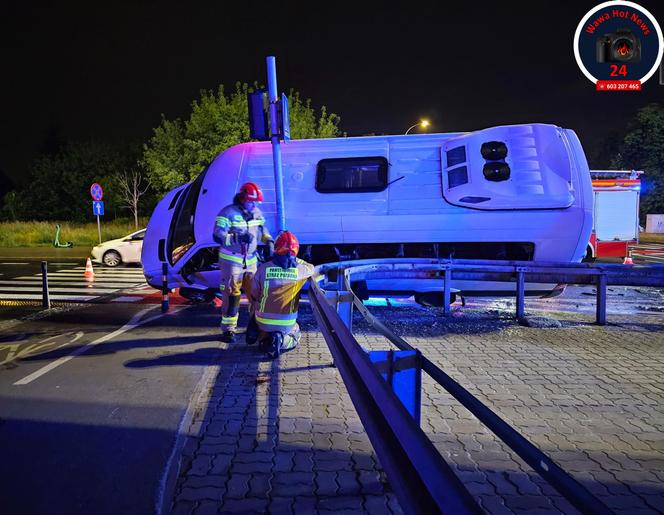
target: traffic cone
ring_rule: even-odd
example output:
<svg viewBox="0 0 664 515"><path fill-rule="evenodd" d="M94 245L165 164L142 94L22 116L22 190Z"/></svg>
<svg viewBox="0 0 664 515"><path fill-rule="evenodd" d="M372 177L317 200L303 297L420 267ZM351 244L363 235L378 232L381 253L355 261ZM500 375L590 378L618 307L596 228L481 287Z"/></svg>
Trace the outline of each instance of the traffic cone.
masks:
<svg viewBox="0 0 664 515"><path fill-rule="evenodd" d="M624 259L623 264L626 265L635 265L631 256L631 251Z"/></svg>
<svg viewBox="0 0 664 515"><path fill-rule="evenodd" d="M86 263L84 274L84 277L89 280L94 279L94 271L92 265L91 260L88 256Z"/></svg>

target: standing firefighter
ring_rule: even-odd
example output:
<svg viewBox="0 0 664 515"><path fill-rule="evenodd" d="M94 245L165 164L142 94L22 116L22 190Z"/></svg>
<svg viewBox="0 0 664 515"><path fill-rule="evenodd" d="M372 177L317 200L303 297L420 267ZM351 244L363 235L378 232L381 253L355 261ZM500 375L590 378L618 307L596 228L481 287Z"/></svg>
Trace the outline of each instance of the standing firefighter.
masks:
<svg viewBox="0 0 664 515"><path fill-rule="evenodd" d="M276 358L279 354L295 347L300 339L300 330L296 320L297 318L300 292L307 279L313 275L314 266L296 257L299 249L299 243L295 235L287 231L280 234L275 243L274 254L271 260L260 265L252 280L251 295L253 311L259 331L259 341L263 350L272 358Z"/></svg>
<svg viewBox="0 0 664 515"><path fill-rule="evenodd" d="M259 242L267 243L271 248L274 242L264 225L265 221L258 206L263 200L263 193L256 184L249 182L242 186L233 199L233 204L224 207L217 216L213 235L216 242L220 244L219 255L221 278L220 287L223 301L221 327L222 341L230 343L234 341L238 317L242 286L249 298L251 280L257 269L256 249Z"/></svg>

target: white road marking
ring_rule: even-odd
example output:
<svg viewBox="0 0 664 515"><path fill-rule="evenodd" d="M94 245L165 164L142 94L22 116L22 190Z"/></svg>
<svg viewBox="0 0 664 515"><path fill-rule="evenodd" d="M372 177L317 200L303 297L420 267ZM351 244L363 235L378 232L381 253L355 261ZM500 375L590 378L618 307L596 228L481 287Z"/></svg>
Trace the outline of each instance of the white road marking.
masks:
<svg viewBox="0 0 664 515"><path fill-rule="evenodd" d="M52 281L48 280L49 289L56 287L68 287L79 288L83 287L108 288L115 289L128 287L132 285L138 285L142 284L134 281L122 282L107 282L99 281L87 282L79 281L75 282L69 281ZM42 285L41 280L25 281L11 281L13 280L4 281L0 280L0 290L7 289L3 287L15 286L18 285L27 288L38 288L41 290ZM11 288L12 290L16 290L15 288Z"/></svg>
<svg viewBox="0 0 664 515"><path fill-rule="evenodd" d="M17 353L16 354L10 353L4 361L0 362L0 366L19 358L27 357L27 356L33 349L39 351L46 347L50 347L51 344L47 343L50 340L63 336L69 336L71 333L63 333L65 334L56 335L46 338L38 343L27 346ZM75 342L83 336L84 332L78 331L73 340L64 343L50 350L55 350Z"/></svg>
<svg viewBox="0 0 664 515"><path fill-rule="evenodd" d="M96 298L100 295L73 295L57 294L49 295L50 300L61 300L78 301L83 302L91 300ZM22 294L0 294L1 300L41 300L43 295L39 294Z"/></svg>
<svg viewBox="0 0 664 515"><path fill-rule="evenodd" d="M0 262L0 265L27 265L30 263L26 262Z"/></svg>
<svg viewBox="0 0 664 515"><path fill-rule="evenodd" d="M85 278L73 278L59 277L53 278L49 276L48 285L57 284L61 285L74 284L86 284L93 283L97 285L102 284L118 284L122 285L133 284L144 284L144 281L138 279L110 278L101 278L90 281L85 280ZM0 284L41 284L42 281L41 277L16 277L18 278L8 279L0 282Z"/></svg>
<svg viewBox="0 0 664 515"><path fill-rule="evenodd" d="M86 302L99 298L99 296L111 294L119 291L145 285L145 278L141 268L110 269L99 268L94 277L89 279L84 277L84 267L77 265L76 267L56 270L48 275L50 298L55 301ZM0 299L8 301L17 300L41 300L42 294L42 276L40 272L35 274L16 277L10 277L5 280L0 280Z"/></svg>
<svg viewBox="0 0 664 515"><path fill-rule="evenodd" d="M116 287L98 288L92 285L88 286L82 285L74 285L67 287L49 287L49 293L58 293L62 294L66 293L86 295L96 295L113 293L119 289L124 289L124 286L120 288ZM42 287L31 286L29 287L23 287L19 289L21 293L30 294L28 293L41 294L42 292ZM4 296L10 292L5 290L9 289L0 286L0 296ZM16 289L11 290L16 292Z"/></svg>
<svg viewBox="0 0 664 515"><path fill-rule="evenodd" d="M0 364L1 365L12 360L18 349L19 348L19 344L12 344L14 345L10 345L8 355L6 359L6 360L1 363Z"/></svg>
<svg viewBox="0 0 664 515"><path fill-rule="evenodd" d="M107 274L130 275L143 275L143 268L130 268L132 269L124 268L115 268L111 269L105 268L98 268L97 270L93 270L95 274ZM61 274L76 274L80 273L82 276L86 269L82 267L77 267L75 268L68 268L65 270L59 270L54 273Z"/></svg>
<svg viewBox="0 0 664 515"><path fill-rule="evenodd" d="M99 275L105 277L143 277L143 272L126 272L122 273L118 272L95 272L95 277ZM58 275L64 277L83 277L84 270L59 270L56 272L49 272L49 277L53 275ZM41 276L41 272L31 275Z"/></svg>
<svg viewBox="0 0 664 515"><path fill-rule="evenodd" d="M109 340L125 332L163 316L161 313L157 315L141 320L142 316L149 311L156 309L155 305L142 310L132 317L129 322L120 328L76 349L68 356L63 357L56 360L43 367L14 383L14 385L26 385L67 362L77 356L85 352L94 346Z"/></svg>

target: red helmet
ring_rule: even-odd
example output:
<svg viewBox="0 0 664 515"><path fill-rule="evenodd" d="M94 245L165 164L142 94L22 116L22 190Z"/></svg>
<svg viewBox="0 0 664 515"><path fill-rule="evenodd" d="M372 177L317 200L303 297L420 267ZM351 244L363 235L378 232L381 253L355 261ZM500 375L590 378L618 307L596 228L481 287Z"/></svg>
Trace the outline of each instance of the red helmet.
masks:
<svg viewBox="0 0 664 515"><path fill-rule="evenodd" d="M296 256L299 250L299 242L295 235L289 231L285 231L278 236L275 242L274 250L275 254L284 255L289 253L293 256Z"/></svg>
<svg viewBox="0 0 664 515"><path fill-rule="evenodd" d="M239 200L242 202L252 201L255 202L262 202L264 197L263 198L263 193L259 186L251 182L246 182L240 189L238 193Z"/></svg>

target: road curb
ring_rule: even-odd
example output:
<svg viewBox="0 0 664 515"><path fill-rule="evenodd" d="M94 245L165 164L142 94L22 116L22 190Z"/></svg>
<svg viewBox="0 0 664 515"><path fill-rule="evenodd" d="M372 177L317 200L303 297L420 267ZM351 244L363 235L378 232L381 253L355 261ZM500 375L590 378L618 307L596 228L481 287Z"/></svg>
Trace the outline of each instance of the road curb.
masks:
<svg viewBox="0 0 664 515"><path fill-rule="evenodd" d="M165 515L170 512L174 501L178 478L184 461L182 459L185 448L190 439L198 439L202 431L202 426L212 390L220 369L220 365L208 365L201 378L198 382L191 396L190 401L180 422L172 451L167 461L159 486L155 503L155 511L157 515ZM222 347L220 342L217 347Z"/></svg>
<svg viewBox="0 0 664 515"><path fill-rule="evenodd" d="M62 248L62 249L50 247L0 247L0 259L25 259L34 261L37 260L63 259L67 260L84 259L90 255L91 247L82 247Z"/></svg>

